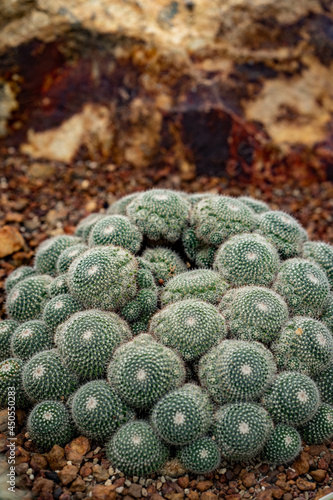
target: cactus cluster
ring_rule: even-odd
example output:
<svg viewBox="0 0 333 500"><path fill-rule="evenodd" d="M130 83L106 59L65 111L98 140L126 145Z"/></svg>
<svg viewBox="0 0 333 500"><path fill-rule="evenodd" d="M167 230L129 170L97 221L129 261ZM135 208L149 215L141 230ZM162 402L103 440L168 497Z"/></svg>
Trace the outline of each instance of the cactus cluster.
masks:
<svg viewBox="0 0 333 500"><path fill-rule="evenodd" d="M55 444L63 446L75 435L82 434L106 447L108 460L125 474L138 476L177 468L197 474L206 474L218 468L222 460L249 460L255 458L274 464L285 464L295 459L300 452L302 439L308 444L319 444L333 437L333 249L329 243L309 241L307 233L294 217L247 196L237 198L209 193L188 194L168 189L153 189L123 197L100 213L90 214L79 223L73 235L52 236L37 248L34 267L23 266L12 273L5 281L7 319L0 321L0 407L5 409L14 391L17 408L29 409L28 432L36 447L47 451Z"/></svg>

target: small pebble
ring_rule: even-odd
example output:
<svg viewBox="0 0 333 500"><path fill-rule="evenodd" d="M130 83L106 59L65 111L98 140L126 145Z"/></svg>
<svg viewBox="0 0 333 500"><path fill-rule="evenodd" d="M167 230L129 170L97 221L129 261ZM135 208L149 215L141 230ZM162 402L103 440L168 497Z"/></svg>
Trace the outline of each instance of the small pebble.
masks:
<svg viewBox="0 0 333 500"><path fill-rule="evenodd" d="M119 486L121 487L116 488L116 492L120 494L123 492L124 488L124 486Z"/></svg>

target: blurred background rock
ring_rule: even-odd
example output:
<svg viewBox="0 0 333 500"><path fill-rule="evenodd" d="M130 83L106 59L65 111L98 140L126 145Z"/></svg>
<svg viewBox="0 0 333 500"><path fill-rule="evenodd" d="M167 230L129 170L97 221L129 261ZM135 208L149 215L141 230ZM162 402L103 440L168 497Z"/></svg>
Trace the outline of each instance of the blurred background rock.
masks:
<svg viewBox="0 0 333 500"><path fill-rule="evenodd" d="M81 158L144 170L152 165L177 170L183 180L192 180L198 175L244 177L253 182L272 176L279 182L292 178L303 184L333 178L333 4L331 0L304 0L295 3L288 0L115 0L1 0L0 55L0 132L3 156L11 148L28 157L67 164Z"/></svg>

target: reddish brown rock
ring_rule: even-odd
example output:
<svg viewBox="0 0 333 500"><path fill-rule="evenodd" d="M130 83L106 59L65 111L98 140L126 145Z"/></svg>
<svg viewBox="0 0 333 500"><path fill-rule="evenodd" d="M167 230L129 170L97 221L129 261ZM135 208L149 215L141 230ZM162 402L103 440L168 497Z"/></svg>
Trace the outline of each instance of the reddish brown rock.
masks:
<svg viewBox="0 0 333 500"><path fill-rule="evenodd" d="M18 465L22 463L28 463L30 460L30 453L21 446L16 446L15 449L15 465ZM6 453L6 456L9 457L10 452L9 449Z"/></svg>
<svg viewBox="0 0 333 500"><path fill-rule="evenodd" d="M38 477L34 482L32 489L32 493L36 495L37 495L43 492L44 493L52 493L54 485L53 481L42 477Z"/></svg>
<svg viewBox="0 0 333 500"><path fill-rule="evenodd" d="M134 498L139 498L141 497L142 487L140 484L136 483L132 483L129 488L127 494Z"/></svg>
<svg viewBox="0 0 333 500"><path fill-rule="evenodd" d="M157 493L153 493L150 499L151 500L160 500L164 498L159 494ZM192 500L198 500L199 499L199 495L198 498L198 499L195 498L195 499L194 498L190 500Z"/></svg>
<svg viewBox="0 0 333 500"><path fill-rule="evenodd" d="M92 468L92 473L97 482L104 482L109 478L109 474L107 470L102 467L101 465L94 465Z"/></svg>
<svg viewBox="0 0 333 500"><path fill-rule="evenodd" d="M213 484L212 482L207 480L208 481L199 481L196 485L196 489L200 491L201 492L203 492L211 488L212 488Z"/></svg>
<svg viewBox="0 0 333 500"><path fill-rule="evenodd" d="M54 445L52 449L46 454L45 455L49 464L51 469L54 470L60 470L65 466L67 462L65 458L65 454L63 448L57 445Z"/></svg>
<svg viewBox="0 0 333 500"><path fill-rule="evenodd" d="M180 493L173 492L165 495L165 498L168 500L183 500L184 498L184 492L178 492Z"/></svg>
<svg viewBox="0 0 333 500"><path fill-rule="evenodd" d="M310 491L316 489L316 484L312 482L306 480L302 478L298 478L296 482L297 487L302 491Z"/></svg>
<svg viewBox="0 0 333 500"><path fill-rule="evenodd" d="M246 473L241 476L241 479L243 484L246 488L250 488L250 487L255 485L256 483L255 473Z"/></svg>
<svg viewBox="0 0 333 500"><path fill-rule="evenodd" d="M271 486L272 497L278 500L279 500L283 497L284 493L284 490L278 487L274 486L272 488Z"/></svg>
<svg viewBox="0 0 333 500"><path fill-rule="evenodd" d="M9 443L8 439L7 438L4 434L0 434L0 453L2 453L6 450Z"/></svg>
<svg viewBox="0 0 333 500"><path fill-rule="evenodd" d="M116 500L116 498L115 485L113 484L108 486L102 485L97 485L93 487L92 492L92 497L90 497L94 500Z"/></svg>
<svg viewBox="0 0 333 500"><path fill-rule="evenodd" d="M306 474L309 470L309 453L302 451L300 455L297 459L291 466L291 469L294 469L297 473L299 475Z"/></svg>
<svg viewBox="0 0 333 500"><path fill-rule="evenodd" d="M323 452L327 452L328 450L326 446L324 445L312 445L310 446L308 451L310 455L314 456L318 456Z"/></svg>
<svg viewBox="0 0 333 500"><path fill-rule="evenodd" d="M90 441L84 436L79 436L81 437L76 438L69 443L65 447L65 451L66 459L76 465L80 465L82 461L84 456L88 453L91 447Z"/></svg>
<svg viewBox="0 0 333 500"><path fill-rule="evenodd" d="M22 236L18 230L14 226L6 225L0 228L0 258L6 257L6 256L10 255L19 250L25 245L24 240Z"/></svg>
<svg viewBox="0 0 333 500"><path fill-rule="evenodd" d="M188 494L187 493L187 498L190 500L199 500L200 496L199 498L199 493L193 490L190 490Z"/></svg>
<svg viewBox="0 0 333 500"><path fill-rule="evenodd" d="M212 492L208 491L204 491L206 492L203 492L200 498L202 499L200 500L218 500L218 496Z"/></svg>
<svg viewBox="0 0 333 500"><path fill-rule="evenodd" d="M318 464L317 464L319 469L321 469L328 470L329 466L328 462L327 461L323 456L322 459L321 457L319 461L318 459Z"/></svg>
<svg viewBox="0 0 333 500"><path fill-rule="evenodd" d="M44 455L42 455L37 453L33 455L30 462L31 467L34 471L38 472L43 469L47 469L46 468L48 464L47 460Z"/></svg>
<svg viewBox="0 0 333 500"><path fill-rule="evenodd" d="M73 481L77 476L79 470L77 466L73 465L66 465L58 474L58 476L60 480L63 485L67 485Z"/></svg>
<svg viewBox="0 0 333 500"><path fill-rule="evenodd" d="M86 482L80 477L77 477L73 482L70 487L70 491L73 492L84 492L87 486Z"/></svg>
<svg viewBox="0 0 333 500"><path fill-rule="evenodd" d="M89 462L85 462L80 469L80 473L81 477L88 477L92 472L93 463Z"/></svg>
<svg viewBox="0 0 333 500"><path fill-rule="evenodd" d="M320 469L316 469L318 470L311 471L310 474L313 478L315 481L320 483L324 481L325 478L327 473L326 470Z"/></svg>
<svg viewBox="0 0 333 500"><path fill-rule="evenodd" d="M187 476L183 476L179 478L178 477L177 481L181 488L182 487L184 489L188 487L189 483L189 477Z"/></svg>

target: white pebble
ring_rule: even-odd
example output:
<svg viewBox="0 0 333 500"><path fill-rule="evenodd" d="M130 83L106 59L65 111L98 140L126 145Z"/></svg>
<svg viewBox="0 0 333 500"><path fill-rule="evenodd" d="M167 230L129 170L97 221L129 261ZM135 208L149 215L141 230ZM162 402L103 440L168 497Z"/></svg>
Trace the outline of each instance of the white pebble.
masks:
<svg viewBox="0 0 333 500"><path fill-rule="evenodd" d="M28 476L30 477L29 478L32 480L34 479L34 475L32 474Z"/></svg>
<svg viewBox="0 0 333 500"><path fill-rule="evenodd" d="M139 484L141 485L145 485L145 479L141 477L139 480Z"/></svg>
<svg viewBox="0 0 333 500"><path fill-rule="evenodd" d="M144 488L142 488L141 494L143 497L147 497L148 493L146 489Z"/></svg>
<svg viewBox="0 0 333 500"><path fill-rule="evenodd" d="M121 487L116 488L116 492L120 494L123 492L124 488L124 486L119 486Z"/></svg>
<svg viewBox="0 0 333 500"><path fill-rule="evenodd" d="M110 476L114 475L115 471L114 471L113 467L109 467L108 471Z"/></svg>
<svg viewBox="0 0 333 500"><path fill-rule="evenodd" d="M95 454L99 453L99 452L101 449L101 447L97 447L93 452L93 454Z"/></svg>
<svg viewBox="0 0 333 500"><path fill-rule="evenodd" d="M162 482L161 481L157 481L156 486L156 488L157 490L161 489L162 485Z"/></svg>
<svg viewBox="0 0 333 500"><path fill-rule="evenodd" d="M166 482L166 480L164 476L161 476L160 479L161 482L164 483Z"/></svg>
<svg viewBox="0 0 333 500"><path fill-rule="evenodd" d="M139 479L140 478L136 476L132 476L134 477L132 478L134 483L137 483Z"/></svg>
<svg viewBox="0 0 333 500"><path fill-rule="evenodd" d="M125 483L126 487L130 487L132 483L131 482L129 479L126 479L124 485Z"/></svg>
<svg viewBox="0 0 333 500"><path fill-rule="evenodd" d="M27 472L26 473L28 476L32 474L33 471L32 468L28 468Z"/></svg>
<svg viewBox="0 0 333 500"><path fill-rule="evenodd" d="M104 485L107 486L111 485L112 483L110 479L109 479L105 481Z"/></svg>

